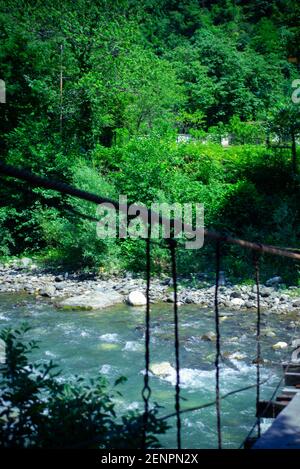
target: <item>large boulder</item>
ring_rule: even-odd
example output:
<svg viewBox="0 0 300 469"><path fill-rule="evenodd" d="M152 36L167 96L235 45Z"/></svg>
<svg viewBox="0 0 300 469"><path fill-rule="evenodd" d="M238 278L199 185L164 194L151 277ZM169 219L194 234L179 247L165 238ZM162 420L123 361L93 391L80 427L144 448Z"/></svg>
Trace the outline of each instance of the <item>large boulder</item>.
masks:
<svg viewBox="0 0 300 469"><path fill-rule="evenodd" d="M137 290L133 290L135 291L130 292L127 298L127 303L132 306L142 306L146 305L147 301L145 295L141 292Z"/></svg>
<svg viewBox="0 0 300 469"><path fill-rule="evenodd" d="M273 277L266 281L266 285L269 287L270 286L276 286L280 283L282 283L282 277L278 276L274 276L276 277Z"/></svg>
<svg viewBox="0 0 300 469"><path fill-rule="evenodd" d="M244 300L240 298L231 298L231 300L230 301L233 306L240 307L244 305Z"/></svg>
<svg viewBox="0 0 300 469"><path fill-rule="evenodd" d="M68 298L60 302L57 306L62 309L85 310L94 310L106 308L123 302L123 296L117 292L113 290L107 290L105 291L99 291L87 294L85 294Z"/></svg>

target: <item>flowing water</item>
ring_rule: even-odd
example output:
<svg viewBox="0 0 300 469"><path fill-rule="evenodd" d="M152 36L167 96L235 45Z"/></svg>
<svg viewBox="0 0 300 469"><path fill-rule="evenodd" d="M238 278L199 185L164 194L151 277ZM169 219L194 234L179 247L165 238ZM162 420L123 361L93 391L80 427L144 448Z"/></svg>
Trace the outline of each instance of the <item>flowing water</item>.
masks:
<svg viewBox="0 0 300 469"><path fill-rule="evenodd" d="M34 358L40 362L52 359L61 367L63 379L72 380L75 374L94 378L99 372L112 382L121 375L126 376L129 380L119 388L123 395L117 402L118 410L143 409L141 394L143 383L144 357L144 309L120 305L101 311L61 311L44 301L39 301L26 296L2 294L0 298L0 328L9 326L15 327L26 321L32 328L30 336L40 342L40 348L34 352ZM181 367L182 407L198 406L215 399L214 343L201 340L201 336L209 331L214 331L214 316L211 310L189 305L179 308L180 319ZM223 360L221 367L221 394L256 383L256 367L252 362L256 353L255 327L256 315L252 312L233 312L232 316L221 322ZM224 447L235 448L241 444L255 420L255 387L222 401L222 427ZM262 355L269 362L262 367L261 378L269 380L262 386L261 398L269 399L282 374L280 362L289 357L290 351L274 351L271 345L278 341L290 341L294 332L285 317L273 315L262 316L262 328L271 327L276 333L276 337L262 337ZM167 361L174 367L173 317L172 304L152 305L151 312L151 363ZM182 419L183 448L216 448L216 424L215 409L213 405L205 409L183 414ZM151 399L164 407L160 411L161 416L174 412L174 372L164 378L153 376L150 380L152 391ZM169 420L173 427L165 436L159 437L163 447L174 448L176 444L174 425L175 419ZM227 358L232 352L239 352L239 360Z"/></svg>

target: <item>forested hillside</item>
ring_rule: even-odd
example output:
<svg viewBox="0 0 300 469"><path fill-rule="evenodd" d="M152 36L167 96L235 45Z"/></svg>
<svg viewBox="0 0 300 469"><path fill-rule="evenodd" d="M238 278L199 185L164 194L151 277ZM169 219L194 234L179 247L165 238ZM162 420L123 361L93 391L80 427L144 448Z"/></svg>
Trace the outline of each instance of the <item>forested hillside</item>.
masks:
<svg viewBox="0 0 300 469"><path fill-rule="evenodd" d="M297 0L249 1L152 0L40 1L0 0L0 78L6 83L6 104L0 104L1 159L10 164L24 167L38 174L69 182L81 188L114 198L126 193L130 202L140 201L149 205L153 201L205 203L205 226L252 240L283 246L300 247L299 181L296 142L300 131L299 104L292 103L293 81L299 79L300 5ZM107 272L143 269L143 240L101 240L96 237L95 223L80 219L73 210L95 215L95 207L74 199L58 196L56 192L34 189L34 195L4 179L0 186L0 255L5 257L30 253L47 264L77 269L100 269ZM179 261L182 273L210 269L209 246L197 252L182 252ZM245 259L227 248L224 261L229 275L238 276L245 267ZM280 263L266 264L266 274L284 273L286 281L297 281L297 267ZM159 273L167 264L165 250L155 247L154 266ZM176 143L177 134L189 134L190 142ZM220 139L232 135L231 146L223 148Z"/></svg>

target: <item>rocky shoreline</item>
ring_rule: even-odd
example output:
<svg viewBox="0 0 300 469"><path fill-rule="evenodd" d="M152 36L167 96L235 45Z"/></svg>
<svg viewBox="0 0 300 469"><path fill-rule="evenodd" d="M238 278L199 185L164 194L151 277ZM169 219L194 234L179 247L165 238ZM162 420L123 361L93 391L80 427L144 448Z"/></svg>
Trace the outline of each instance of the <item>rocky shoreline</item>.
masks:
<svg viewBox="0 0 300 469"><path fill-rule="evenodd" d="M67 309L99 309L127 301L130 305L139 306L145 304L145 295L146 283L144 279L128 273L121 277L113 276L106 278L89 274L56 274L47 272L40 269L28 258L0 265L0 293L26 293L39 298L46 298L57 306ZM268 280L267 285L260 285L261 307L265 313L283 314L293 312L300 316L300 295L298 287L290 287L283 290L280 286L280 277ZM219 300L220 308L235 310L256 310L256 285L234 285L227 283L219 288ZM214 306L214 285L207 281L196 282L180 279L178 289L178 304L192 304L210 308ZM163 278L153 278L151 282L150 301L154 303L161 302L173 302L172 281L168 276Z"/></svg>

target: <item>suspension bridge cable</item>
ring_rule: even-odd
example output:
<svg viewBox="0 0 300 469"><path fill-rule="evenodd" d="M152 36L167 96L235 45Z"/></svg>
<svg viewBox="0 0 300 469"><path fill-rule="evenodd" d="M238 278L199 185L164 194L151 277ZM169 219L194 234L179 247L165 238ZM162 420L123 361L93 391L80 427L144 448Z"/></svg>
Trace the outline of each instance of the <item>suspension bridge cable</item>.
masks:
<svg viewBox="0 0 300 469"><path fill-rule="evenodd" d="M172 237L168 242L170 250L171 259L172 275L173 284L174 302L174 336L175 358L176 375L175 394L175 407L176 415L177 437L177 448L181 450L181 428L180 405L180 372L179 349L179 339L178 316L178 305L177 282L176 253L176 242Z"/></svg>
<svg viewBox="0 0 300 469"><path fill-rule="evenodd" d="M148 227L148 235L146 239L146 301L145 324L146 327L145 332L145 363L144 386L142 391L142 395L144 402L143 429L143 437L142 446L145 450L147 446L147 435L149 412L149 402L151 395L151 389L149 383L150 350L150 291L151 269L151 250L150 231L150 227Z"/></svg>
<svg viewBox="0 0 300 469"><path fill-rule="evenodd" d="M217 427L218 445L218 449L222 449L221 419L220 396L220 368L219 366L221 354L220 339L220 324L219 311L218 296L219 284L220 270L221 248L220 241L217 241L216 246L216 268L215 291L214 303L215 315L216 341L216 351L215 364L216 382L215 386L216 398L216 405Z"/></svg>
<svg viewBox="0 0 300 469"><path fill-rule="evenodd" d="M260 396L260 374L261 352L260 334L261 326L261 320L260 297L260 279L259 258L259 254L255 252L253 262L254 260L255 276L256 289L257 305L257 312L256 335L256 352L257 350L256 359L256 411L258 412L259 408ZM257 435L259 439L261 435L261 422L259 417L257 423Z"/></svg>

